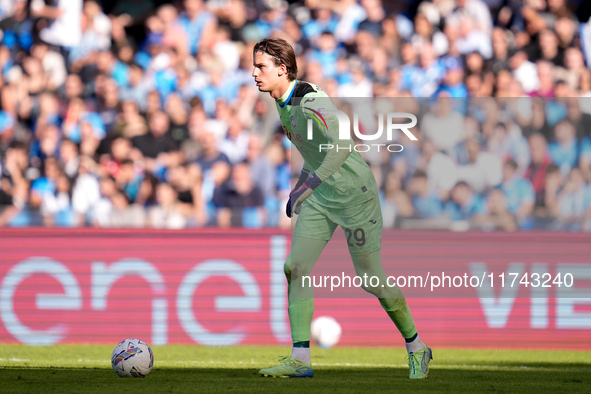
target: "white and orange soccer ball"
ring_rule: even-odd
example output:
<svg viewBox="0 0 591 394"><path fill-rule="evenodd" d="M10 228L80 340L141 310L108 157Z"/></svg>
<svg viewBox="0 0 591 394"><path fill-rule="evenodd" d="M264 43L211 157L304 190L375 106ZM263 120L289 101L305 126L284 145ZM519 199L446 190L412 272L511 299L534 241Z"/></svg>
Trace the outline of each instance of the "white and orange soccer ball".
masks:
<svg viewBox="0 0 591 394"><path fill-rule="evenodd" d="M342 329L340 325L333 317L327 316L322 316L313 320L311 326L311 336L313 341L322 348L327 349L336 345L339 341L342 333Z"/></svg>
<svg viewBox="0 0 591 394"><path fill-rule="evenodd" d="M124 340L117 345L113 351L111 359L112 369L121 377L144 377L150 373L154 363L154 358L152 350L149 345L145 342L135 338L132 338Z"/></svg>

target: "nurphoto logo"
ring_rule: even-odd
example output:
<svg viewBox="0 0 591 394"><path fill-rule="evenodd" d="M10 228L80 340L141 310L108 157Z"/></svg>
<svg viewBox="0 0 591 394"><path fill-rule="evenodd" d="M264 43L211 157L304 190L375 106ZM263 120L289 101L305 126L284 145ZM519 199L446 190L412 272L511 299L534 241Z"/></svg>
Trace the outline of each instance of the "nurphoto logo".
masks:
<svg viewBox="0 0 591 394"><path fill-rule="evenodd" d="M353 112L353 132L358 139L364 141L375 141L381 139L384 132L384 123L386 124L386 139L393 142L393 130L401 130L410 140L415 141L419 140L408 130L417 125L417 119L415 115L408 113L401 113L393 112L385 114L386 122L384 120L384 113L378 113L378 131L374 134L364 134L359 131L359 117L357 112ZM311 111L316 121L321 122L326 126L326 115L334 115L338 121L339 127L339 140L351 140L351 125L350 120L347 114L339 110L330 108L320 108L317 110L307 107L304 108ZM362 144L364 143L345 146L341 146L332 144L319 144L319 151L340 150L354 150L358 152L367 152L374 147L379 152L383 146L390 152L395 153L403 151L403 146L395 143L389 144L382 143ZM307 119L307 140L313 140L313 119ZM407 119L411 122L399 123L401 119Z"/></svg>

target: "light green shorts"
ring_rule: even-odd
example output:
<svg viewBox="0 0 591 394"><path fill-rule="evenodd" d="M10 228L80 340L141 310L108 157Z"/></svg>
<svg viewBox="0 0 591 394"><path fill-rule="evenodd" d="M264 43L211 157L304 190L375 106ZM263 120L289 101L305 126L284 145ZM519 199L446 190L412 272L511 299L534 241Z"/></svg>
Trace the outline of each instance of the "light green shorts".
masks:
<svg viewBox="0 0 591 394"><path fill-rule="evenodd" d="M306 201L303 205L297 220L293 235L329 241L338 225L343 228L350 255L365 255L381 249L383 223L378 194L374 198L361 204L339 208L327 208L312 201Z"/></svg>

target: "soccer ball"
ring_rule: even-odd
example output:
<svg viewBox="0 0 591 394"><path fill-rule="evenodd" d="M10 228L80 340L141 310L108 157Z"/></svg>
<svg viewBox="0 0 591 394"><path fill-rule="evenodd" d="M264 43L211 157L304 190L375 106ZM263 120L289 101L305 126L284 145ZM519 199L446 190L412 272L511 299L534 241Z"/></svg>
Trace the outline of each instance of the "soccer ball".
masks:
<svg viewBox="0 0 591 394"><path fill-rule="evenodd" d="M149 374L153 366L154 358L152 350L147 343L135 338L124 340L117 345L113 351L111 359L112 369L121 377L144 377Z"/></svg>
<svg viewBox="0 0 591 394"><path fill-rule="evenodd" d="M311 336L315 343L322 348L327 349L333 347L339 342L342 332L340 324L333 318L329 316L322 316L314 319L311 325Z"/></svg>

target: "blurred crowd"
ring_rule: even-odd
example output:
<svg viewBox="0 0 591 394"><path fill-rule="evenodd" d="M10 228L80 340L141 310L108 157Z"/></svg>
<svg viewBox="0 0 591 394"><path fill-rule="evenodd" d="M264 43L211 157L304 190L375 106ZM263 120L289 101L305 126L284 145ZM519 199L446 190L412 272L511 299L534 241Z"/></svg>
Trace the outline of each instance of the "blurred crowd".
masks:
<svg viewBox="0 0 591 394"><path fill-rule="evenodd" d="M75 226L176 228L214 226L271 227L290 228L291 222L282 212L300 163L280 127L273 99L255 89L252 77L252 48L259 39L276 35L291 42L296 51L300 79L320 85L332 97L400 97L400 107L421 115L415 144L401 137L402 153L364 154L380 185L385 225L486 229L555 229L591 232L591 21L591 4L583 0L443 0L421 1L343 0L187 0L169 3L155 0L0 0L0 226Z"/></svg>

